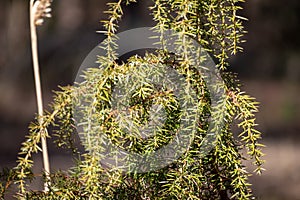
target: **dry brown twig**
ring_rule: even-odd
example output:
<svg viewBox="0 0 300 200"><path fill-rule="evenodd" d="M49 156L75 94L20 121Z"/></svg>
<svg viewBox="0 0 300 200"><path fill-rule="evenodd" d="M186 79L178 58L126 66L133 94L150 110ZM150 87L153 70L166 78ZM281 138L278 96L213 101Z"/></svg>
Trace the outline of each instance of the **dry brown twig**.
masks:
<svg viewBox="0 0 300 200"><path fill-rule="evenodd" d="M36 30L37 26L41 26L44 22L44 18L51 18L51 13L50 15L51 10L50 5L51 7L52 0L30 0L30 22L31 40L32 54L34 74L36 93L37 102L38 110L38 119L40 124L43 124L43 105L41 85L38 56L37 31ZM47 135L47 130L43 128L40 132L41 136L42 150L43 157L44 171L46 175L46 181L44 185L44 190L47 191L49 190L48 186L50 183L50 175L49 177L50 169L50 164L49 159L46 139Z"/></svg>

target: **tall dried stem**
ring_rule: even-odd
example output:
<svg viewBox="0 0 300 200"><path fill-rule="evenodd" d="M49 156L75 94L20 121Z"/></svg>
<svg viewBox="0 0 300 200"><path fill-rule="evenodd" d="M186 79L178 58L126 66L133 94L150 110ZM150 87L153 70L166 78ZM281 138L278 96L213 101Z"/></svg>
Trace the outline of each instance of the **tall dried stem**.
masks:
<svg viewBox="0 0 300 200"><path fill-rule="evenodd" d="M51 17L50 13L51 9L50 10L51 1L47 0L36 1L34 0L30 0L30 23L31 41L33 65L35 83L38 112L39 124L42 125L44 121L43 120L43 105L42 94L40 74L39 70L38 49L38 41L36 27L43 24L43 17ZM46 181L44 185L44 190L48 192L48 186L50 182L50 165L46 138L47 136L47 129L43 128L40 131L41 137L42 151L43 159L44 171L46 175Z"/></svg>

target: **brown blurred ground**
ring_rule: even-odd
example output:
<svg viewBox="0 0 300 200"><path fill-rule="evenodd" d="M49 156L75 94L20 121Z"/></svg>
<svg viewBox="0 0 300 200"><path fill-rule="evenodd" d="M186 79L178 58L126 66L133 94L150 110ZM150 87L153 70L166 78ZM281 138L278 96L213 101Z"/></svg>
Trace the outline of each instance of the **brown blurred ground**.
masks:
<svg viewBox="0 0 300 200"><path fill-rule="evenodd" d="M245 51L231 60L232 65L231 70L239 73L242 82L246 91L257 98L261 103L258 121L260 128L264 133L264 141L267 146L265 150L266 156L266 171L262 177L255 176L251 178L255 194L261 199L268 200L286 199L291 200L300 199L300 140L300 47L300 41L298 37L300 29L300 0L247 0L246 7L242 14L250 19L246 24L246 28L249 32L246 38L248 42L244 44ZM27 132L27 127L30 121L34 118L36 110L34 88L32 77L28 23L27 1L21 0L1 0L0 5L0 113L0 168L14 166L18 150ZM96 34L95 30L101 30L100 19L104 17L101 13L106 9L104 0L90 0L86 1L74 0L60 0L54 2L53 19L49 20L39 31L40 39L41 70L45 104L51 103L51 91L57 89L57 85L71 84L81 63L86 55L103 39L101 35ZM121 25L121 30L144 26L151 26L150 17L145 7L150 1L142 0L140 4L131 7L124 12L126 16ZM72 165L68 154L60 152L50 145L50 153L53 169L66 168ZM36 171L40 169L40 160L37 156L37 162Z"/></svg>

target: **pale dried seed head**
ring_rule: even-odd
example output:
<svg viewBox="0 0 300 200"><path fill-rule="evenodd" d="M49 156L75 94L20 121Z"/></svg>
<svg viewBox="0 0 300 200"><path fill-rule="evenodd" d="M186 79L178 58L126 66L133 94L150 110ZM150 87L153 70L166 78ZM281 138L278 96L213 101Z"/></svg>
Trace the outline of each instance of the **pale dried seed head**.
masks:
<svg viewBox="0 0 300 200"><path fill-rule="evenodd" d="M44 17L49 18L53 17L52 16L50 13L46 13L45 15L44 13Z"/></svg>
<svg viewBox="0 0 300 200"><path fill-rule="evenodd" d="M53 10L49 7L45 9L45 13L49 13Z"/></svg>
<svg viewBox="0 0 300 200"><path fill-rule="evenodd" d="M52 10L50 6L51 6L52 0L36 0L33 6L34 22L36 26L39 26L43 24L44 20L44 18L51 18L51 13L50 13Z"/></svg>
<svg viewBox="0 0 300 200"><path fill-rule="evenodd" d="M44 21L45 20L41 18L41 19L36 20L35 24L38 25L42 25Z"/></svg>

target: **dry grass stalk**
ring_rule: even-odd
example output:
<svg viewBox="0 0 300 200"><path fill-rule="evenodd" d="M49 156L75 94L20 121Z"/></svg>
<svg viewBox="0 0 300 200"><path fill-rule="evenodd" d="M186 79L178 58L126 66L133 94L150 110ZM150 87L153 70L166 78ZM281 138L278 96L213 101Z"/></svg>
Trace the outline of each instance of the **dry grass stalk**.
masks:
<svg viewBox="0 0 300 200"><path fill-rule="evenodd" d="M50 11L51 13L51 8L50 8L52 0L30 0L30 24L31 38L32 54L34 74L36 93L37 102L38 110L39 123L43 125L43 105L41 85L38 56L37 31L36 30L37 26L41 26L44 22L44 18L50 18L51 16ZM44 185L44 190L48 192L48 185L50 182L50 165L48 153L46 137L47 137L47 130L43 128L40 132L41 136L42 150L44 169L46 176L46 181Z"/></svg>

